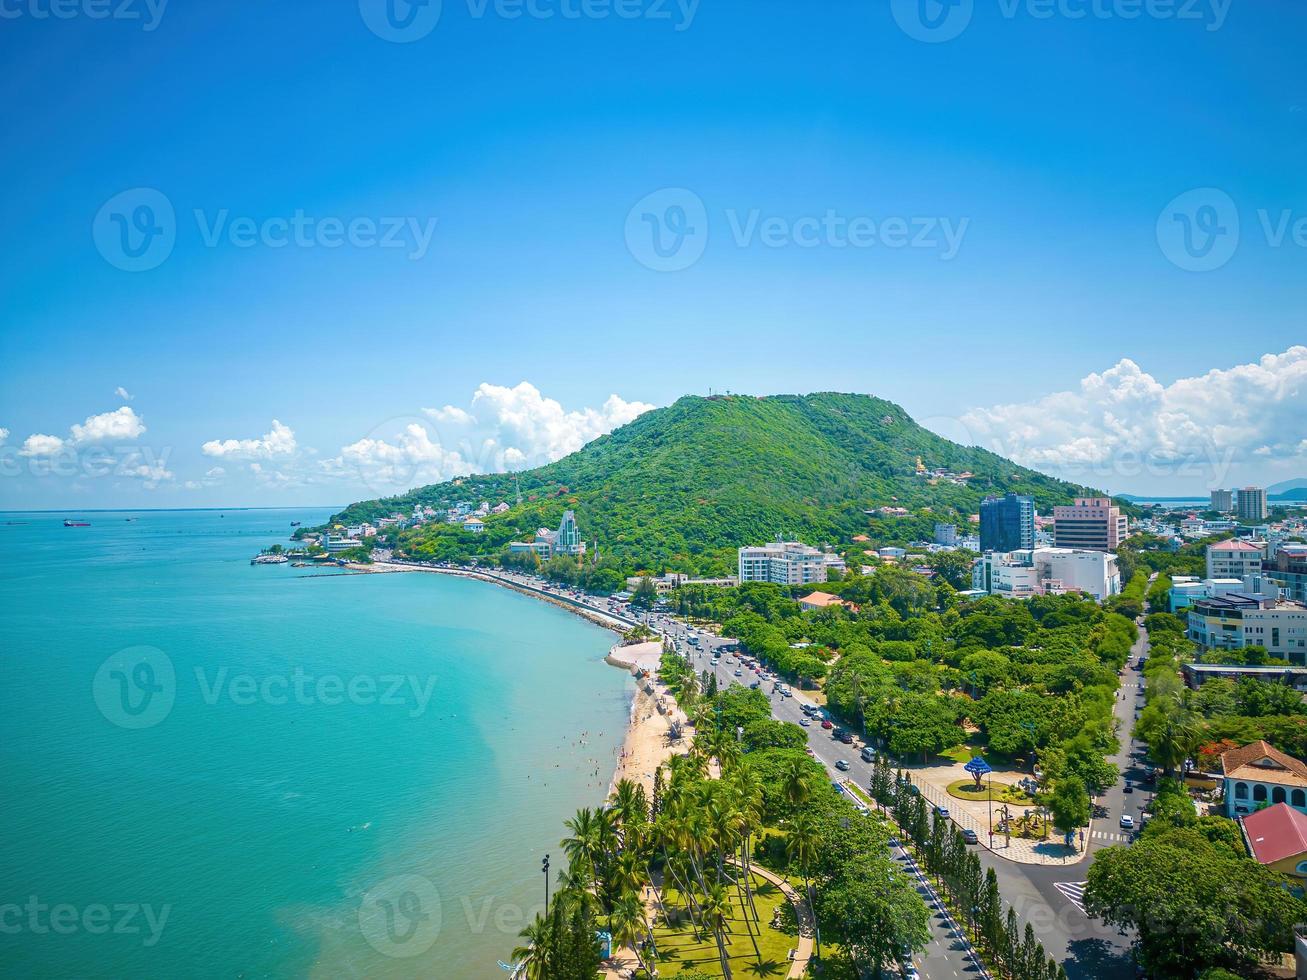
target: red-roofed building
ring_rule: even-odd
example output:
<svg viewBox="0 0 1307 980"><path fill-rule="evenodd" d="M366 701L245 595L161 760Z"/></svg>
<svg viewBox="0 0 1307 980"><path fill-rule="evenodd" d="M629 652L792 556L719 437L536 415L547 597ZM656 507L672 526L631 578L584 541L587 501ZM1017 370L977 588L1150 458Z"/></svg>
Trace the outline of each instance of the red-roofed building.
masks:
<svg viewBox="0 0 1307 980"><path fill-rule="evenodd" d="M1241 823L1248 849L1257 861L1271 870L1302 879L1307 878L1307 816L1283 802L1243 817Z"/></svg>

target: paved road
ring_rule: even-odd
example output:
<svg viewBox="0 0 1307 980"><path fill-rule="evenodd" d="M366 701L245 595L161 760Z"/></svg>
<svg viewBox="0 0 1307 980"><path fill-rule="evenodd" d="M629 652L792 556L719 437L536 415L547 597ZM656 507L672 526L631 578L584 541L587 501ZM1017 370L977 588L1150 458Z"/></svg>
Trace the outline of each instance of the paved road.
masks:
<svg viewBox="0 0 1307 980"><path fill-rule="evenodd" d="M1096 818L1086 854L1080 860L1059 866L1016 864L979 847L981 866L995 870L1004 900L1015 908L1022 925L1029 921L1048 952L1062 964L1071 980L1133 976L1134 970L1129 954L1130 937L1085 916L1081 902L1087 868L1094 852L1104 847L1130 842L1117 825L1122 812L1135 816L1136 830L1147 795L1141 791L1123 793L1124 781L1136 786L1144 777L1135 754L1142 749L1129 738L1136 708L1142 707L1142 676L1135 665L1148 649L1143 627L1123 675L1122 692L1116 707L1122 746L1115 759L1124 777L1096 802ZM712 654L735 643L689 627L667 614L642 614L607 601L574 596L578 604L625 617L634 616L672 637L698 670L714 670L720 687L751 683L759 678L725 654L716 668L711 667ZM979 968L968 958L969 945L937 904L924 877L918 877L919 890L934 909L931 942L916 964L925 980L957 980L966 975L980 976ZM864 788L869 783L871 766L860 759L861 742L849 746L834 740L831 733L814 724L807 728L809 746L832 775L848 778ZM798 724L803 717L800 705L804 696L785 698L776 693L770 681L760 687L770 698L774 717ZM894 856L913 874L910 859L900 848ZM540 582L524 576L506 576L538 588ZM570 595L569 590L547 585L543 591ZM843 759L848 769L837 770L835 763ZM691 636L698 640L698 647L688 644Z"/></svg>
<svg viewBox="0 0 1307 980"><path fill-rule="evenodd" d="M916 965L924 980L958 980L963 977L982 977L986 975L970 955L970 945L938 899L928 881L902 847L892 848L893 856L916 881L918 891L932 910L932 938L925 951L916 958ZM697 631L688 631L684 625L670 619L655 617L651 624L672 636L682 651L690 654L691 661L697 670L710 670L716 673L720 689L732 685L751 684L758 679L757 674L743 667L729 653L723 656L717 668L711 668L711 658L720 648L734 643ZM834 740L829 732L814 723L806 729L814 756L826 766L832 777L849 778L864 787L870 782L870 766L860 760L859 746L848 746ZM799 698L784 698L772 691L773 683L763 682L761 689L770 697L774 717L798 724L803 717ZM849 764L848 772L838 770L835 764L840 758ZM699 639L698 650L687 643L687 633ZM742 677L735 677L735 670L741 670Z"/></svg>
<svg viewBox="0 0 1307 980"><path fill-rule="evenodd" d="M1072 980L1133 975L1129 936L1086 916L1081 903L1086 872L1094 850L1128 842L1127 835L1117 827L1122 812L1131 813L1137 825L1148 794L1140 790L1124 794L1124 781L1136 786L1144 778L1139 759L1133 756L1143 748L1130 737L1136 707L1142 707L1142 677L1135 664L1147 651L1147 637L1143 627L1122 678L1124 696L1116 705L1122 747L1114 758L1124 777L1096 802L1096 815L1086 857L1060 865L1016 864L979 847L982 867L994 869L1005 901L1015 908L1023 926L1030 921L1049 954L1060 961ZM860 759L860 742L850 747L834 740L830 733L814 724L807 728L810 749L832 774L849 778L864 788L869 783L871 767ZM937 914L932 944L918 966L923 976L937 980L961 976L968 971L961 944ZM679 648L691 654L696 670L710 669L712 652L734 642L691 630L701 641L698 650L685 644L686 627L667 617L652 617L651 624L677 639ZM802 718L802 694L787 699L774 693L770 681L760 688L770 696L774 717L798 724ZM729 662L726 655L715 670L719 686L752 683L758 676L735 662ZM835 770L835 762L842 759L848 764L848 771ZM738 668L744 676L733 676Z"/></svg>

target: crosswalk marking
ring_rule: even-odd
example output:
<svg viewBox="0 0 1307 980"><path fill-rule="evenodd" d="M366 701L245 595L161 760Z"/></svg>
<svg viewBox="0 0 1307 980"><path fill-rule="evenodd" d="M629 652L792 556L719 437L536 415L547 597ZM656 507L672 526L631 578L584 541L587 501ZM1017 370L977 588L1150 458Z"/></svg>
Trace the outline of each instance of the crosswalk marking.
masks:
<svg viewBox="0 0 1307 980"><path fill-rule="evenodd" d="M1113 842L1120 841L1126 841L1130 839L1129 835L1103 831L1093 831L1092 836L1094 839Z"/></svg>
<svg viewBox="0 0 1307 980"><path fill-rule="evenodd" d="M1083 913L1085 913L1084 900L1084 890L1087 882L1056 882L1053 887Z"/></svg>

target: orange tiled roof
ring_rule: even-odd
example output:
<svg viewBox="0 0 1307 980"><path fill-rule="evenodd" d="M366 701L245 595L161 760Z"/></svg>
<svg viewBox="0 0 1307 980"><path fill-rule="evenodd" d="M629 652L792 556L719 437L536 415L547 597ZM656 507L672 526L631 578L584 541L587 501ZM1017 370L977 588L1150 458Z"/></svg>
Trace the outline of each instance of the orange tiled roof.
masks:
<svg viewBox="0 0 1307 980"><path fill-rule="evenodd" d="M1263 782L1307 786L1307 765L1300 761L1276 749L1262 739L1250 744L1229 750L1221 755L1223 773L1228 778L1245 779Z"/></svg>

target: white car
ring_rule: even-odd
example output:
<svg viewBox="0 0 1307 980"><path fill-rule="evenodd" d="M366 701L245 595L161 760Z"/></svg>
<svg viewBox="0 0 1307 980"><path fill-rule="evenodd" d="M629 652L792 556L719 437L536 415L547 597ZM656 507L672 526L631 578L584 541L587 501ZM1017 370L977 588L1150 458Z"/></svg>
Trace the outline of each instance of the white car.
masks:
<svg viewBox="0 0 1307 980"><path fill-rule="evenodd" d="M1132 815L1122 815L1120 819L1120 827L1123 829L1134 829L1134 821Z"/></svg>

